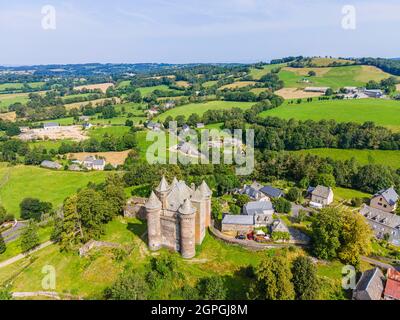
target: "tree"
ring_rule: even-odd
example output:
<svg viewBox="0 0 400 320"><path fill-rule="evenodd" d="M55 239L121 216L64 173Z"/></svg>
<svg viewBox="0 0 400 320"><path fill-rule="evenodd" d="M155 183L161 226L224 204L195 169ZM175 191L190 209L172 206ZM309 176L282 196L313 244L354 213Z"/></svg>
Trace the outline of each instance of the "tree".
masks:
<svg viewBox="0 0 400 320"><path fill-rule="evenodd" d="M211 205L211 210L212 218L217 221L222 214L222 207L220 202L219 199L215 198L212 198Z"/></svg>
<svg viewBox="0 0 400 320"><path fill-rule="evenodd" d="M274 300L292 300L295 296L294 288L291 281L292 277L292 274L288 260L286 257L278 255L279 256L267 257L261 261L254 271L255 277L255 281L252 282L249 292L249 299Z"/></svg>
<svg viewBox="0 0 400 320"><path fill-rule="evenodd" d="M273 199L272 202L276 211L279 213L290 213L291 209L291 203L287 200L281 197L277 199Z"/></svg>
<svg viewBox="0 0 400 320"><path fill-rule="evenodd" d="M339 251L338 256L344 263L350 264L356 267L359 267L361 255L366 255L368 256L371 251L371 242L373 235L372 231L368 224L362 216L354 212L350 211L341 215L341 221L342 225L341 232L341 247Z"/></svg>
<svg viewBox="0 0 400 320"><path fill-rule="evenodd" d="M318 290L318 286L317 271L315 266L312 262L310 258L305 256L299 256L293 261L292 270L293 277L292 281L294 286L294 290L296 295L296 299L301 300L313 300L317 296Z"/></svg>
<svg viewBox="0 0 400 320"><path fill-rule="evenodd" d="M12 293L11 293L9 288L8 287L0 286L0 301L5 300L12 300Z"/></svg>
<svg viewBox="0 0 400 320"><path fill-rule="evenodd" d="M4 253L6 250L6 244L3 237L1 233L0 234L0 254Z"/></svg>
<svg viewBox="0 0 400 320"><path fill-rule="evenodd" d="M136 270L131 269L122 273L114 284L105 290L104 295L105 298L111 300L146 300L148 297L148 293L149 289L143 275Z"/></svg>
<svg viewBox="0 0 400 320"><path fill-rule="evenodd" d="M335 187L336 184L335 177L331 174L326 173L322 173L318 175L316 179L316 183L317 185L321 185L329 187Z"/></svg>
<svg viewBox="0 0 400 320"><path fill-rule="evenodd" d="M311 77L316 76L316 72L312 70L311 69L308 73L308 76Z"/></svg>
<svg viewBox="0 0 400 320"><path fill-rule="evenodd" d="M198 285L199 289L200 297L204 300L222 300L226 299L227 294L227 290L225 287L224 282L221 276L211 276L213 277L208 277L201 280Z"/></svg>
<svg viewBox="0 0 400 320"><path fill-rule="evenodd" d="M337 253L340 247L341 218L341 213L338 209L334 208L325 208L320 211L316 216L312 224L312 238L313 252L315 256L321 259L332 259L337 257Z"/></svg>
<svg viewBox="0 0 400 320"><path fill-rule="evenodd" d="M293 187L291 188L290 188L286 196L289 201L296 202L296 203L300 201L301 201L302 196L302 192L299 188Z"/></svg>
<svg viewBox="0 0 400 320"><path fill-rule="evenodd" d="M24 219L31 219L40 220L41 216L46 213L50 212L52 209L52 204L48 202L43 202L38 199L32 198L26 198L21 201L20 206L21 217Z"/></svg>
<svg viewBox="0 0 400 320"><path fill-rule="evenodd" d="M328 88L325 93L325 96L332 96L334 92L331 88Z"/></svg>
<svg viewBox="0 0 400 320"><path fill-rule="evenodd" d="M23 231L21 235L21 246L22 252L27 252L33 249L37 246L39 245L38 227L37 226L32 219L27 226Z"/></svg>

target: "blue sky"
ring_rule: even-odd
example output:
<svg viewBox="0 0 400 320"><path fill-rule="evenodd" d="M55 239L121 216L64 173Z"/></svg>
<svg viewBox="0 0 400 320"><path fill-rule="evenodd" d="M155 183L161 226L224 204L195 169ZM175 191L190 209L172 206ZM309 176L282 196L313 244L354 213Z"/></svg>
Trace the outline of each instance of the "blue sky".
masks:
<svg viewBox="0 0 400 320"><path fill-rule="evenodd" d="M191 0L87 0L53 1L23 0L11 1L0 0L0 32L1 36L0 65L100 62L162 62L177 63L200 62L253 62L292 55L373 56L400 57L400 45L398 31L400 27L400 1L396 0ZM357 26L355 30L344 30L341 26L343 5L353 5L356 9ZM43 16L41 10L44 5L52 5L56 10L56 30L43 30L41 23Z"/></svg>

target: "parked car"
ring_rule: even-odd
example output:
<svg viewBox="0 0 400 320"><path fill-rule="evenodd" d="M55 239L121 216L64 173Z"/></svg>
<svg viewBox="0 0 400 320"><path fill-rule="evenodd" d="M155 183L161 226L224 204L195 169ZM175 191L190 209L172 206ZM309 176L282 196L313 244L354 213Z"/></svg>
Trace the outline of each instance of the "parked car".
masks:
<svg viewBox="0 0 400 320"><path fill-rule="evenodd" d="M254 240L254 236L252 232L248 234L247 235L247 239L250 240Z"/></svg>

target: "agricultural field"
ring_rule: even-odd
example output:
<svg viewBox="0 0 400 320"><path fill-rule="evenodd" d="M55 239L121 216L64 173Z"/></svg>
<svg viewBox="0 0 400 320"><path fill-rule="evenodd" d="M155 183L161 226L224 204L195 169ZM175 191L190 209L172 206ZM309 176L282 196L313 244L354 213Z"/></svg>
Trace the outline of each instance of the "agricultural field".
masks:
<svg viewBox="0 0 400 320"><path fill-rule="evenodd" d="M89 129L88 134L91 138L102 139L104 135L107 135L116 137L120 137L129 132L130 128L125 126L107 126L103 127L93 128Z"/></svg>
<svg viewBox="0 0 400 320"><path fill-rule="evenodd" d="M102 91L104 93L106 92L108 88L114 86L114 84L112 83L102 83L98 84L83 85L75 87L74 86L74 90L80 90L84 89L93 90L98 89Z"/></svg>
<svg viewBox="0 0 400 320"><path fill-rule="evenodd" d="M24 104L28 102L28 94L26 93L17 93L15 94L0 94L0 111L7 111L9 106L15 103L19 103Z"/></svg>
<svg viewBox="0 0 400 320"><path fill-rule="evenodd" d="M373 66L358 66L327 67L321 68L294 68L284 67L279 73L280 79L284 81L285 87L294 88L303 88L311 86L317 86L330 87L333 89L338 89L345 86L364 86L370 80L380 81L381 80L392 76ZM317 75L312 77L308 77L308 71L315 71ZM311 82L302 82L302 78L306 78Z"/></svg>
<svg viewBox="0 0 400 320"><path fill-rule="evenodd" d="M219 82L215 80L210 80L212 81L207 81L202 84L203 87L208 88L209 88L217 84Z"/></svg>
<svg viewBox="0 0 400 320"><path fill-rule="evenodd" d="M174 108L167 111L158 116L156 120L165 120L168 116L172 116L174 118L179 115L182 115L186 117L190 116L193 112L201 116L208 110L228 110L234 108L248 109L255 104L252 102L242 102L220 101L209 101L211 102L199 103L193 103Z"/></svg>
<svg viewBox="0 0 400 320"><path fill-rule="evenodd" d="M258 80L263 76L271 72L271 70L278 68L284 67L287 64L267 64L269 65L264 65L262 69L254 68L252 68L251 67L249 75L250 74L254 80Z"/></svg>
<svg viewBox="0 0 400 320"><path fill-rule="evenodd" d="M94 107L95 105L103 102L106 100L110 100L110 98L100 98L102 99L98 99L92 100L79 102L66 104L65 107L68 111L75 108L78 109L82 106L91 103ZM116 103L120 103L120 98L116 97L114 99L118 102ZM75 95L78 96L87 96L91 94L78 94L80 95ZM65 96L68 97L72 97L70 96Z"/></svg>
<svg viewBox="0 0 400 320"><path fill-rule="evenodd" d="M226 85L220 87L219 90L228 89L236 89L250 86L254 86L257 82L253 81L237 81L230 84L226 84Z"/></svg>
<svg viewBox="0 0 400 320"><path fill-rule="evenodd" d="M346 160L350 159L354 157L359 163L363 165L370 164L377 164L386 165L396 169L400 168L400 151L394 150L367 150L345 149L336 149L323 148L319 149L312 149L306 150L294 151L295 153L308 154L316 155L320 157L327 157L331 158L335 160Z"/></svg>
<svg viewBox="0 0 400 320"><path fill-rule="evenodd" d="M147 96L151 95L152 92L156 90L169 91L173 91L166 85L157 85L159 86L144 87L138 88L142 96Z"/></svg>
<svg viewBox="0 0 400 320"><path fill-rule="evenodd" d="M351 60L342 59L338 58L330 58L316 57L311 59L312 64L313 64L319 67L325 67L331 65L332 63L345 64L354 64L355 62Z"/></svg>
<svg viewBox="0 0 400 320"><path fill-rule="evenodd" d="M176 81L176 85L180 87L187 88L191 87L191 83L187 81L183 81L183 80L181 81Z"/></svg>
<svg viewBox="0 0 400 320"><path fill-rule="evenodd" d="M26 166L22 165L14 166L9 166L5 163L0 163L0 201L9 213L13 213L18 218L20 213L19 205L22 200L27 197L37 198L43 201L51 202L56 207L60 206L65 198L75 192L80 188L85 187L90 182L99 183L105 179L107 173L102 171L90 172L83 172L55 171L32 166Z"/></svg>
<svg viewBox="0 0 400 320"><path fill-rule="evenodd" d="M22 83L4 83L0 84L0 92L5 91L12 90L19 91L23 89L24 88L24 84ZM29 82L31 83L27 83L27 84L29 87L34 89L42 87L45 83L46 82Z"/></svg>
<svg viewBox="0 0 400 320"><path fill-rule="evenodd" d="M93 155L97 157L103 158L107 161L106 162L111 164L115 166L119 165L123 165L130 151L131 150L125 150L127 151L113 152L101 152L87 153L89 152L72 153L68 154L68 159L73 159L77 160L82 161L87 157L89 156L93 156Z"/></svg>
<svg viewBox="0 0 400 320"><path fill-rule="evenodd" d="M280 96L285 99L301 99L311 97L318 97L323 95L323 93L313 92L307 92L297 88L283 88L274 92L275 94Z"/></svg>
<svg viewBox="0 0 400 320"><path fill-rule="evenodd" d="M396 132L400 132L400 101L377 99L355 99L353 100L338 100L303 102L300 104L291 104L285 103L279 107L274 109L262 112L259 116L273 116L288 119L309 120L307 119L315 120L332 119L341 122L350 122L363 123L367 121L373 121L378 125L384 126Z"/></svg>

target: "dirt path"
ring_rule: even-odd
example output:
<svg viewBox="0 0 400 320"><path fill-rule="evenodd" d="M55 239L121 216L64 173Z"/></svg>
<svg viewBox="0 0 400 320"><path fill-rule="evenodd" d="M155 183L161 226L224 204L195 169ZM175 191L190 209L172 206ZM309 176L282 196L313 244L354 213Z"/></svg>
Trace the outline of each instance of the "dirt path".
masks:
<svg viewBox="0 0 400 320"><path fill-rule="evenodd" d="M6 267L7 266L24 258L30 254L34 253L53 244L53 242L52 241L48 241L46 242L41 244L37 247L28 253L22 253L9 259L2 262L0 262L0 268Z"/></svg>

